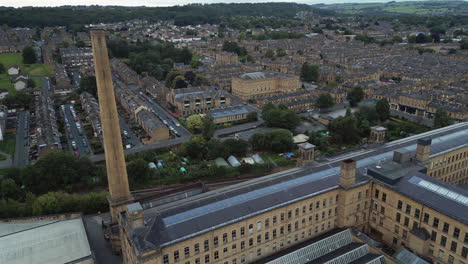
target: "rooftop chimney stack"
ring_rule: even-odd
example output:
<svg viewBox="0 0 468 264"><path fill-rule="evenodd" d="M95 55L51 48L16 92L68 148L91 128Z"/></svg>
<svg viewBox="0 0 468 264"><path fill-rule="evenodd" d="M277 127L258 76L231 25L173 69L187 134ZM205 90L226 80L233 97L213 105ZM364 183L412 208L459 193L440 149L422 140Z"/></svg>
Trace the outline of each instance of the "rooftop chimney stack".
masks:
<svg viewBox="0 0 468 264"><path fill-rule="evenodd" d="M416 156L416 160L421 161L419 162L424 162L428 161L431 150L431 144L432 140L430 138L426 138L424 139L418 139L417 144Z"/></svg>
<svg viewBox="0 0 468 264"><path fill-rule="evenodd" d="M352 159L347 159L343 161L342 161L341 165L340 176L340 186L347 188L353 186L356 182L356 163L357 162Z"/></svg>

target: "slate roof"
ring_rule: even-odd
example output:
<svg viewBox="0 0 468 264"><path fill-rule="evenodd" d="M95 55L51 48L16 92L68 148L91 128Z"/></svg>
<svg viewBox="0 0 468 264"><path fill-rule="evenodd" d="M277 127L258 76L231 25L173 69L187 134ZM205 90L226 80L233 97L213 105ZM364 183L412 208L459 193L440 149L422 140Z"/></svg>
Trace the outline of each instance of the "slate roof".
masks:
<svg viewBox="0 0 468 264"><path fill-rule="evenodd" d="M257 179L201 194L190 199L167 204L145 210L145 218L146 226L131 231L134 243L138 250L143 251L164 247L239 221L288 204L339 188L339 172L340 161L306 169L295 168L288 171L265 176ZM441 197L429 191L408 182L410 177L418 174L408 174L391 187L397 191L431 207L466 223L468 219L468 211L449 199ZM416 146L416 138L414 140L377 149L371 152L356 157L358 170L357 184L362 184L368 181L370 177L362 175L367 167L378 162L392 158L394 150L404 147L414 153ZM438 153L468 142L468 128L460 127L449 132L440 132L432 136L431 153ZM441 182L428 176L420 176L428 180Z"/></svg>

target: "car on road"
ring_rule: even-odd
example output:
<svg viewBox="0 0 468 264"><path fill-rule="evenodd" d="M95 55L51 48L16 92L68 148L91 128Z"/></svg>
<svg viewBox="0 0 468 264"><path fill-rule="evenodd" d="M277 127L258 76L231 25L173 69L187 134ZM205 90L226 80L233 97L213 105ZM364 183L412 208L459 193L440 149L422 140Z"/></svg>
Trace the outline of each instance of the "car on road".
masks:
<svg viewBox="0 0 468 264"><path fill-rule="evenodd" d="M130 138L130 137L127 131L125 129L123 132L124 139L125 137L126 139Z"/></svg>
<svg viewBox="0 0 468 264"><path fill-rule="evenodd" d="M169 123L165 120L161 121L167 126L168 124Z"/></svg>
<svg viewBox="0 0 468 264"><path fill-rule="evenodd" d="M73 150L77 150L77 145L75 141L73 141L71 142L72 148Z"/></svg>
<svg viewBox="0 0 468 264"><path fill-rule="evenodd" d="M83 147L87 147L88 145L85 139L82 139L82 143Z"/></svg>
<svg viewBox="0 0 468 264"><path fill-rule="evenodd" d="M179 127L180 125L174 118L172 121L175 126Z"/></svg>

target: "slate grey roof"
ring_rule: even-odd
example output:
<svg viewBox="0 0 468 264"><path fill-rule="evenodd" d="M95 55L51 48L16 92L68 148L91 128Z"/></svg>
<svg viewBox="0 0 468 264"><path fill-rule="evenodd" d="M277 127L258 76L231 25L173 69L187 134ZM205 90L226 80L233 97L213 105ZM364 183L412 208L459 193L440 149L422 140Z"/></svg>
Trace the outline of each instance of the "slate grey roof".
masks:
<svg viewBox="0 0 468 264"><path fill-rule="evenodd" d="M212 109L208 111L211 116L213 116L213 118L219 118L231 116L235 115L246 114L250 112L243 106L241 105L238 106L227 107L225 108Z"/></svg>
<svg viewBox="0 0 468 264"><path fill-rule="evenodd" d="M145 227L133 230L133 241L138 250L143 251L160 248L197 236L201 234L273 209L332 190L339 188L339 171L340 161L316 167L300 169L296 168L289 171L268 175L264 177L195 196L188 200L184 200L145 210L145 220L147 224ZM438 198L432 193L408 182L408 175L394 185L395 190L411 197L457 219L464 219L464 222L468 221L468 210L461 210L459 204L455 211L447 206L455 202L442 198ZM404 147L409 150L414 152L416 148L416 139L402 143L380 148L356 157L359 176L357 180L358 184L366 183L370 178L362 175L367 167L382 160L388 160L392 158L394 150ZM431 153L438 153L468 142L468 128L460 127L449 132L440 132L432 136ZM425 196L429 196L426 200Z"/></svg>

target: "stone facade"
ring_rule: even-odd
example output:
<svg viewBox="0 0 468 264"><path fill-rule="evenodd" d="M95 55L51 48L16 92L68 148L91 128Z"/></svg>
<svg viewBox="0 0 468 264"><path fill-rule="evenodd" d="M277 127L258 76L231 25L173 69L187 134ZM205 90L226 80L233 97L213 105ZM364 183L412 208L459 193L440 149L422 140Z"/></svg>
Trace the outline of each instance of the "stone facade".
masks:
<svg viewBox="0 0 468 264"><path fill-rule="evenodd" d="M253 72L251 73L246 73L232 79L232 94L244 100L254 99L265 96L270 96L277 93L293 92L297 90L301 87L299 76L279 73L275 72Z"/></svg>

